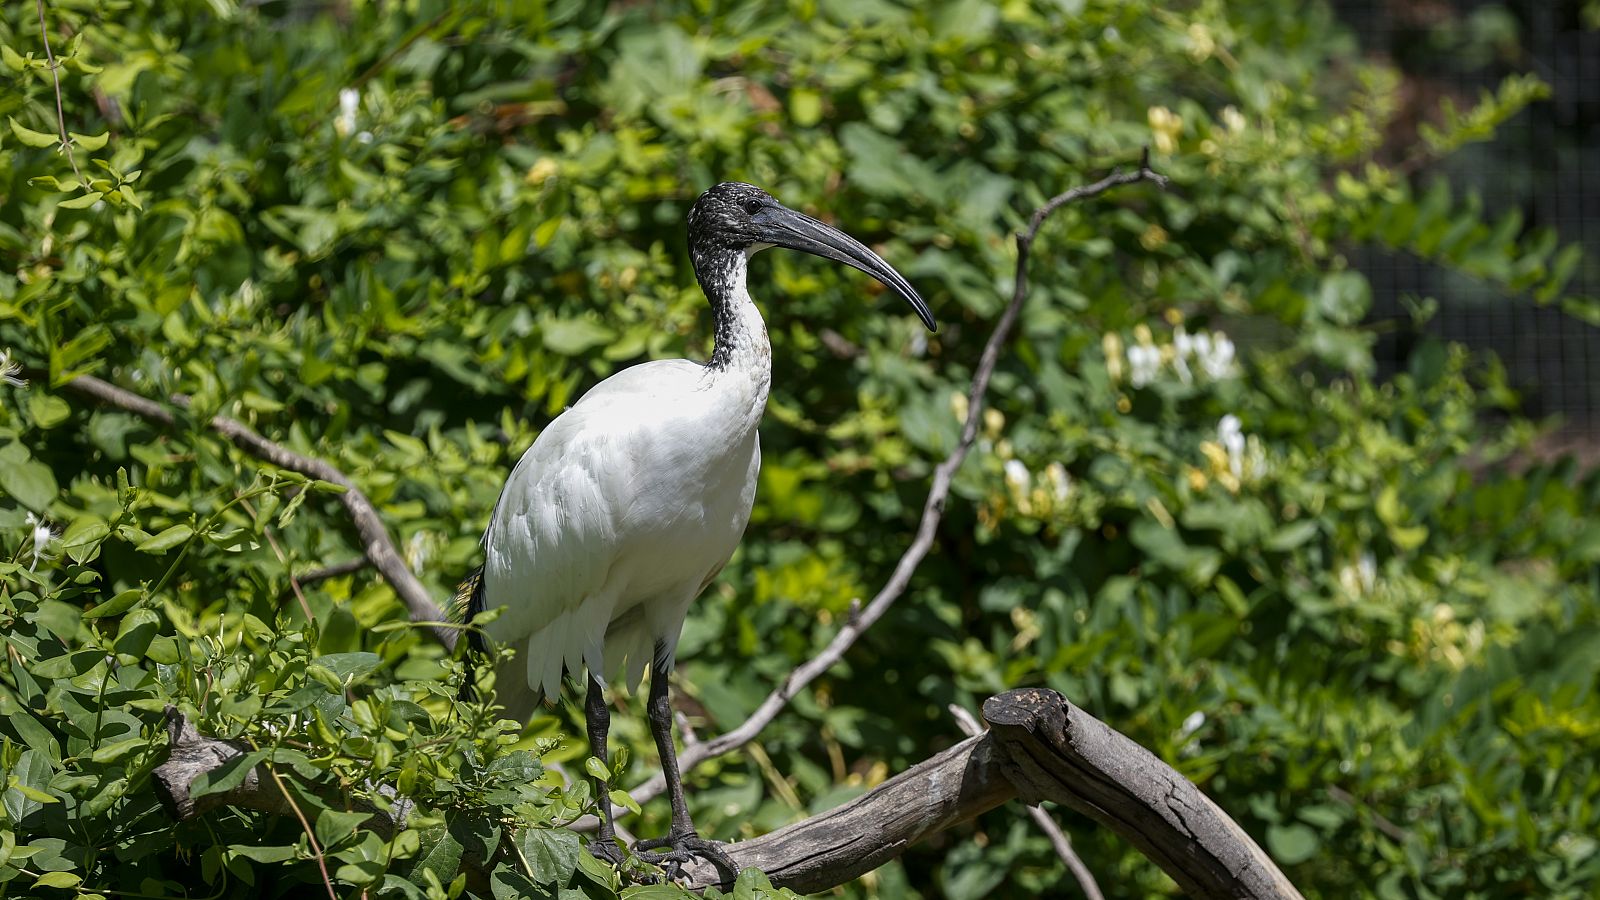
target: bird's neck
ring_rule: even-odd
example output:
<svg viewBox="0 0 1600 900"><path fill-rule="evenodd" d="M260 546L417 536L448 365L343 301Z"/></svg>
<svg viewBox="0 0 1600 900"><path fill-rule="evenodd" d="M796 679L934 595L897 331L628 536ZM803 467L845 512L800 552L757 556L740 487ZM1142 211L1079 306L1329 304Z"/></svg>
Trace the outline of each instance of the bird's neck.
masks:
<svg viewBox="0 0 1600 900"><path fill-rule="evenodd" d="M763 401L771 370L771 349L765 324L747 289L748 254L742 251L718 250L694 257L696 276L711 305L714 321L714 347L708 368L715 373L745 375L760 383Z"/></svg>

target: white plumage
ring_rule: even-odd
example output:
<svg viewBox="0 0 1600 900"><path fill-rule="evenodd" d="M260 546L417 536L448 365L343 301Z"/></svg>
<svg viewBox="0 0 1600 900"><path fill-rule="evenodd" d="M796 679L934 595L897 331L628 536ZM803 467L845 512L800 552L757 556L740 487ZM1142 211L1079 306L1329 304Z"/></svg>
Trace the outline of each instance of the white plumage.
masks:
<svg viewBox="0 0 1600 900"><path fill-rule="evenodd" d="M508 480L485 537L484 589L488 608L503 603L509 609L487 628L494 640L523 647L521 671L503 671L496 680L501 699L513 714L526 716L540 698L558 695L563 671L575 673L585 666L603 682L626 668L626 684L635 687L659 643L668 669L689 605L730 559L748 522L754 498L760 458L757 430L770 387L770 350L761 316L744 287L746 255L739 255L731 303L741 329L756 339L728 365L716 367L681 360L654 361L626 369L601 382L550 424L520 460Z"/></svg>
<svg viewBox="0 0 1600 900"><path fill-rule="evenodd" d="M670 835L634 847L647 861L679 867L696 853L731 868L727 854L694 832L676 763L667 681L689 605L730 559L750 518L760 463L758 428L771 384L771 351L764 323L745 286L749 257L765 247L782 246L831 258L869 273L907 299L931 330L933 318L911 285L871 250L838 230L783 206L750 184L722 183L703 193L689 214L689 255L712 308L716 331L713 356L705 365L676 359L636 365L605 380L549 424L512 471L485 534L483 574L463 585L468 614L504 606L504 613L485 627L488 637L520 652L496 674L497 695L510 713L525 720L542 698L555 698L566 674L590 673L584 712L592 754L605 761L609 714L603 695L606 680L622 674L633 688L648 664L653 672L647 711L673 810ZM623 862L605 802L591 852L612 863ZM608 796L609 780L594 778L595 796Z"/></svg>

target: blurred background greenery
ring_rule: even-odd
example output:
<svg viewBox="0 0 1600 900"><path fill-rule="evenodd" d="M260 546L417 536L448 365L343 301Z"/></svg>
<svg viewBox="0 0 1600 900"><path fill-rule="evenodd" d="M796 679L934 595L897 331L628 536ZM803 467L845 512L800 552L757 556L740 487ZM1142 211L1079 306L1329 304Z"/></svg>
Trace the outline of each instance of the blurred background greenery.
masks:
<svg viewBox="0 0 1600 900"><path fill-rule="evenodd" d="M836 804L961 738L947 709L1019 685L1055 688L1180 768L1239 820L1310 897L1591 897L1600 878L1600 521L1600 474L1528 452L1539 438L1498 358L1440 339L1427 322L1447 297L1396 294L1388 312L1415 333L1402 355L1379 352L1364 254L1398 254L1492 291L1507 308L1548 310L1574 332L1600 321L1583 248L1438 176L1442 165L1551 92L1535 65L1517 66L1487 94L1408 107L1407 80L1322 4L1081 0L675 3L51 0L0 9L0 347L35 373L29 385L0 384L0 738L0 890L12 895L300 896L323 879L300 824L234 809L175 827L155 803L148 776L166 744L159 710L175 702L209 733L253 740L288 781L352 790L387 781L422 804L412 828L387 842L335 809L310 810L341 895L447 897L462 849L506 835L523 854L492 892L613 892L560 828L585 802L524 750L582 765L574 711L555 709L519 741L479 705L451 703L459 672L369 568L298 587L290 581L363 552L337 499L238 451L204 426L219 411L344 470L377 502L412 567L442 600L479 558L477 541L509 467L551 417L615 368L651 357L707 355L711 325L685 259L682 217L698 192L720 179L749 180L871 242L918 285L942 324L933 337L857 274L793 254L763 254L751 277L775 346L758 507L741 552L695 608L679 652L684 712L706 734L734 726L881 581L911 536L932 466L953 445L973 364L1010 285L1014 231L1044 198L1151 151L1171 190L1124 189L1058 213L1034 249L1031 298L931 557L898 607L748 749L689 776L695 820L711 837L746 838ZM1010 806L924 844L838 893L849 897L1070 895L1074 888L1045 838ZM1173 883L1123 843L1063 812L1061 821L1109 897L1172 894ZM62 385L90 373L150 398L192 396L173 429L95 405ZM613 739L635 750L624 784L655 771L638 701L628 699ZM646 836L665 830L659 801L629 826ZM73 152L58 153L55 73ZM1563 6L1593 29L1594 3Z"/></svg>

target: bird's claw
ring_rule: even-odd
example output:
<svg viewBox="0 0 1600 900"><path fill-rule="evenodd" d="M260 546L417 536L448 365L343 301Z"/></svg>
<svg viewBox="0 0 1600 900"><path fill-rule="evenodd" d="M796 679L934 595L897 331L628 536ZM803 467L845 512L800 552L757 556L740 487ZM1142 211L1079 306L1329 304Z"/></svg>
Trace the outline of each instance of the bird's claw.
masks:
<svg viewBox="0 0 1600 900"><path fill-rule="evenodd" d="M597 840L588 842L588 850L593 856L601 861L620 868L624 863L624 856L622 850L614 840Z"/></svg>
<svg viewBox="0 0 1600 900"><path fill-rule="evenodd" d="M730 883L741 870L723 848L721 843L703 838L693 832L665 837L638 841L633 846L633 852L639 860L663 869L664 880L670 882L679 878L683 873L685 865L696 860L703 860L712 864L717 870L723 881Z"/></svg>

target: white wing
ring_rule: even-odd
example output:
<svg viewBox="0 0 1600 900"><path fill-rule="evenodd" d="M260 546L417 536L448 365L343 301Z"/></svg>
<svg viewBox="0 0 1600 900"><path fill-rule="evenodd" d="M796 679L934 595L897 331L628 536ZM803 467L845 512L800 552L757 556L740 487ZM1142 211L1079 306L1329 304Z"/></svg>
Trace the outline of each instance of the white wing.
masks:
<svg viewBox="0 0 1600 900"><path fill-rule="evenodd" d="M631 367L603 381L550 424L521 459L509 477L485 535L485 608L508 607L488 629L497 641L522 644L529 688L550 698L558 694L563 670L576 672L586 663L599 674L605 632L622 587L609 578L622 545L617 531L629 528L649 483L637 478L641 466L656 457L663 417L669 417L705 376L704 368L683 360L665 360Z"/></svg>

